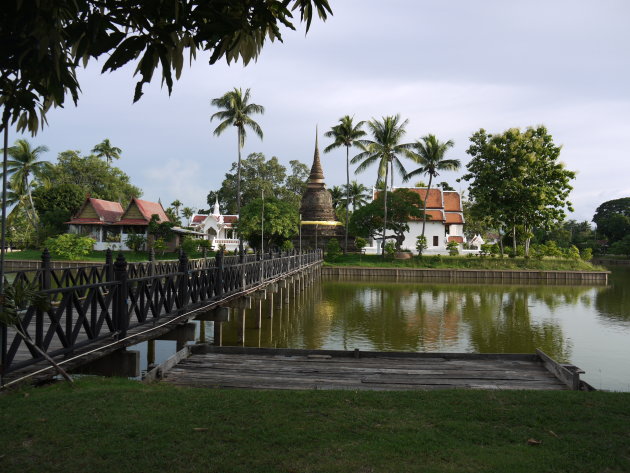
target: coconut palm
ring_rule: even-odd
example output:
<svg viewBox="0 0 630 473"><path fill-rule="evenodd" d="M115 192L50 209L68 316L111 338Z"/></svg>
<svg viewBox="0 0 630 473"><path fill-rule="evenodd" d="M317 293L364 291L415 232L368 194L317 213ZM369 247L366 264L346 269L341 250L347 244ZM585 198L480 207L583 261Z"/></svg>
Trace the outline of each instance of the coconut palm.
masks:
<svg viewBox="0 0 630 473"><path fill-rule="evenodd" d="M182 202L177 199L171 203L171 206L175 208L176 215L179 216L180 212L179 213L179 208L183 205Z"/></svg>
<svg viewBox="0 0 630 473"><path fill-rule="evenodd" d="M373 119L367 123L374 140L357 140L363 151L351 159L352 164L360 163L355 172L362 172L374 163L378 162L377 186L382 182L384 189L384 217L383 226L382 255L385 255L384 249L387 221L387 182L391 167L392 178L391 183L393 189L393 177L395 168L405 177L406 171L399 158L403 156L409 156L410 143L400 143L406 132L405 128L409 120L400 121L400 115L383 117L381 121Z"/></svg>
<svg viewBox="0 0 630 473"><path fill-rule="evenodd" d="M107 163L111 165L112 159L120 159L120 155L122 151L120 148L112 146L109 139L106 138L100 143L95 146L91 151L93 153L99 158L105 157Z"/></svg>
<svg viewBox="0 0 630 473"><path fill-rule="evenodd" d="M190 218L194 215L194 210L190 207L184 207L182 210L182 215L186 218L188 222L190 222Z"/></svg>
<svg viewBox="0 0 630 473"><path fill-rule="evenodd" d="M244 94L240 88L234 88L233 90L226 93L222 96L211 100L211 105L218 107L221 110L211 115L211 121L215 119L222 120L214 131L214 135L219 136L230 126L237 127L238 143L237 188L237 213L240 217L241 205L241 150L244 145L246 136L246 127L251 128L262 140L263 134L261 127L249 116L257 113L264 114L264 107L260 105L249 103L250 95L250 88L246 89ZM239 236L239 251L243 254L243 245L242 240Z"/></svg>
<svg viewBox="0 0 630 473"><path fill-rule="evenodd" d="M370 196L370 189L354 180L347 186L344 185L344 189L346 193L349 202L352 206L353 211L367 204L368 200Z"/></svg>
<svg viewBox="0 0 630 473"><path fill-rule="evenodd" d="M28 198L32 220L35 226L37 220L37 216L33 202L32 195L33 180L43 177L52 165L47 161L40 160L40 155L49 149L45 146L39 146L33 149L27 140L21 139L16 141L13 147L9 148L8 153L10 157L7 163L7 176L10 176L12 183L11 188L15 191L22 191Z"/></svg>
<svg viewBox="0 0 630 473"><path fill-rule="evenodd" d="M422 236L425 235L427 201L431 187L433 178L439 175L438 171L454 171L459 169L461 165L460 159L445 159L446 151L454 146L454 142L450 140L441 143L433 134L428 134L413 144L413 160L421 166L404 176L404 181L407 181L413 177L419 175L429 175L429 181L425 195L424 202L424 211L422 231Z"/></svg>
<svg viewBox="0 0 630 473"><path fill-rule="evenodd" d="M324 149L325 152L329 152L334 149L338 148L342 146L346 147L346 173L347 177L346 186L346 191L348 192L350 187L349 180L349 149L356 144L356 141L367 134L361 128L365 122L361 121L355 125L353 122L353 118L347 115L339 119L339 124L332 127L330 131L326 132L324 136L331 138L335 141ZM345 212L345 227L344 252L347 252L348 240L348 220L350 195L346 193Z"/></svg>
<svg viewBox="0 0 630 473"><path fill-rule="evenodd" d="M328 189L331 195L333 208L337 210L338 206L342 205L344 192L343 191L342 187L338 186L334 186L329 189Z"/></svg>

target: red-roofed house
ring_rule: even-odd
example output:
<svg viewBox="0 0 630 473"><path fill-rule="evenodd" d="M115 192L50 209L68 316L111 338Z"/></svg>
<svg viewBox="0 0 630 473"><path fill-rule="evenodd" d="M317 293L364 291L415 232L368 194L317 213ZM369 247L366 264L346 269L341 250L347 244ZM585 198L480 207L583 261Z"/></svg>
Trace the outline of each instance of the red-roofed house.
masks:
<svg viewBox="0 0 630 473"><path fill-rule="evenodd" d="M446 246L449 241L458 242L461 251L465 240L463 231L464 219L461 198L458 192L452 191L444 191L438 188L431 188L427 197L427 188L412 187L407 189L418 194L423 202L427 198L427 214L430 218L426 221L425 235L428 247L424 254L448 254ZM417 237L422 234L423 219L412 218L408 223L410 229L401 247L416 252ZM373 248L376 252L380 253L380 248ZM376 191L373 191L373 199L376 195Z"/></svg>
<svg viewBox="0 0 630 473"><path fill-rule="evenodd" d="M133 198L124 211L120 203L91 198L87 198L77 215L67 222L70 233L79 233L92 237L95 241L94 250L104 250L110 248L116 250L129 250L125 243L128 235L132 233L147 235L147 228L153 214L158 215L158 222L170 221L161 204Z"/></svg>
<svg viewBox="0 0 630 473"><path fill-rule="evenodd" d="M214 209L210 215L196 214L191 218L190 225L193 229L204 234L206 239L211 240L213 250L218 250L220 245L223 245L227 251L233 251L238 249L239 243L238 237L235 230L234 225L238 220L238 215L222 215L220 211L218 202L215 202Z"/></svg>

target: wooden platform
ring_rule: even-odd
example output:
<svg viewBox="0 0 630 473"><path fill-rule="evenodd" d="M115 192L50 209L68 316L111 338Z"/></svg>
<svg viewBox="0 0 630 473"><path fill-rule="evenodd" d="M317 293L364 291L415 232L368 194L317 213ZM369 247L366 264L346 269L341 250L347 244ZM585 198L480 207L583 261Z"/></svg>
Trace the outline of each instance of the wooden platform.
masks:
<svg viewBox="0 0 630 473"><path fill-rule="evenodd" d="M217 347L203 345L192 348L193 354L163 373L163 381L176 385L215 388L288 389L410 390L455 389L516 389L557 390L570 388L545 367L546 363L539 355L489 354L449 354L304 350L247 348L237 347Z"/></svg>

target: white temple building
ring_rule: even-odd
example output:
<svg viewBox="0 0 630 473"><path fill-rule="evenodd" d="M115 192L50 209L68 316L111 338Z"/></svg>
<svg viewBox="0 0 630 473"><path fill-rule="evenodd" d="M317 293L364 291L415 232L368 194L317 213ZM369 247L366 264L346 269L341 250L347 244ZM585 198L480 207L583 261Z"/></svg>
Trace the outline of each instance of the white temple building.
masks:
<svg viewBox="0 0 630 473"><path fill-rule="evenodd" d="M222 244L227 252L237 250L239 246L239 242L234 225L238 220L238 215L222 215L217 201L216 200L211 215L199 214L192 215L189 225L194 230L203 233L205 239L209 240L212 244L212 250L218 250Z"/></svg>

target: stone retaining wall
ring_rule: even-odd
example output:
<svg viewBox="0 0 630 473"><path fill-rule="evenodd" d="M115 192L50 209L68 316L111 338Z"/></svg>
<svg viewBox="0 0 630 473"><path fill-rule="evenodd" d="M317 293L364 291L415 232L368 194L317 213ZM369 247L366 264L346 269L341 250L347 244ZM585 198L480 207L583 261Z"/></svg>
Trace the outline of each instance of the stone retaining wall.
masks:
<svg viewBox="0 0 630 473"><path fill-rule="evenodd" d="M440 269L418 268L338 267L324 266L322 270L322 275L327 276L373 278L373 279L388 278L411 280L470 281L505 282L531 282L542 283L546 282L561 283L580 283L607 284L609 272L583 271L548 271L526 270L488 270L466 269Z"/></svg>

